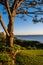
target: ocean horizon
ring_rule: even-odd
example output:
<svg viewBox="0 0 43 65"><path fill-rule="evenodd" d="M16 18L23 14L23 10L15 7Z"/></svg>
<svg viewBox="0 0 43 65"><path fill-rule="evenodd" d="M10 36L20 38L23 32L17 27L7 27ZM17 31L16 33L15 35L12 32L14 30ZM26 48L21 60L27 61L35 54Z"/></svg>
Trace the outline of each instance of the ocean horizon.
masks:
<svg viewBox="0 0 43 65"><path fill-rule="evenodd" d="M23 40L34 41L38 41L42 43L43 43L43 35L15 35L16 38Z"/></svg>

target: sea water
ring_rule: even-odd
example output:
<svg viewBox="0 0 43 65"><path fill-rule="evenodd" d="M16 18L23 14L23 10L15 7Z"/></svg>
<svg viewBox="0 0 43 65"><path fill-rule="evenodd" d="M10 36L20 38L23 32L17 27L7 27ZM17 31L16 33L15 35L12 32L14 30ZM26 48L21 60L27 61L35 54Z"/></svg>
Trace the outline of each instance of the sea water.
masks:
<svg viewBox="0 0 43 65"><path fill-rule="evenodd" d="M43 43L43 35L16 35L15 37L19 39L24 40L35 41L39 41Z"/></svg>

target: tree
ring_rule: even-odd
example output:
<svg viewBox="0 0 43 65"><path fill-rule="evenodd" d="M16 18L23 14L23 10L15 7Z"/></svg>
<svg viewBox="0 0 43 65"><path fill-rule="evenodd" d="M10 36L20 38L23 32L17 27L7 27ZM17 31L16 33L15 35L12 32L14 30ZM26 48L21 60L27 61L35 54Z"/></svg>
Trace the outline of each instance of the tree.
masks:
<svg viewBox="0 0 43 65"><path fill-rule="evenodd" d="M32 18L35 18L33 20L35 23L41 21L43 22L43 17L41 20L37 20L37 14L40 15L38 14L43 14L43 12L40 6L39 8L38 5L41 6L42 3L43 5L43 0L0 0L0 4L1 4L6 7L4 8L7 10L9 19L8 29L7 30L3 22L1 17L0 16L1 22L1 23L7 35L7 45L11 46L12 48L13 44L13 41L14 37L13 33L14 29L14 19L16 15L21 14L22 14L22 19L24 16L24 14L28 15L28 16L33 17L31 16L27 14L35 14L35 17ZM32 12L33 11L29 12L29 10L28 12L29 8L33 8L38 9L36 11ZM37 6L36 7L36 5L37 5Z"/></svg>
<svg viewBox="0 0 43 65"><path fill-rule="evenodd" d="M37 19L37 15L42 15L43 14L42 8L40 7L39 6L41 6L41 3L43 5L43 0L0 0L0 4L1 4L6 7L5 8L7 11L8 12L8 18L9 18L8 29L7 30L2 20L2 17L0 16L0 22L3 27L6 33L6 39L7 39L7 41L6 40L8 46L13 47L13 39L14 39L14 34L13 34L13 31L14 31L14 19L16 15L18 15L21 14L23 19L25 14L26 14L27 16L29 16L33 18L33 20L35 23L40 21L43 22L43 18L39 20ZM29 8L32 8L33 9L33 8L36 9L35 11L32 12L33 11L29 12ZM35 15L35 17L31 16L30 14L34 14ZM12 65L13 65L13 62ZM38 6L38 5L40 5Z"/></svg>

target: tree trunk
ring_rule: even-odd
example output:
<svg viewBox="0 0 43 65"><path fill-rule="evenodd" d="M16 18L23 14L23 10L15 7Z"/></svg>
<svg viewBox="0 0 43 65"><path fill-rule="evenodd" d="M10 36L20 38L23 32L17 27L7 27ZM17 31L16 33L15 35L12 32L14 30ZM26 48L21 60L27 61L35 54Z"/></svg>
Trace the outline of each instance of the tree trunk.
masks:
<svg viewBox="0 0 43 65"><path fill-rule="evenodd" d="M10 17L9 18L9 22L8 27L8 31L10 35L11 36L7 36L6 38L7 42L6 40L7 43L7 46L13 47L13 46L14 34L13 35L14 29L14 18Z"/></svg>
<svg viewBox="0 0 43 65"><path fill-rule="evenodd" d="M7 46L11 47L15 46L13 44L14 37L13 33L14 29L14 19L13 18L9 18L8 30L8 31L10 35L11 36L6 36L6 40L7 44L6 42ZM10 51L12 50L8 51L12 53L9 54L11 54L10 58L12 56L11 61L11 65L14 65L14 59L13 59L14 54L14 50ZM13 55L12 55L12 54L13 54Z"/></svg>
<svg viewBox="0 0 43 65"><path fill-rule="evenodd" d="M11 14L11 17L9 14L9 22L8 27L8 31L10 35L11 36L6 36L6 40L7 44L6 42L7 46L12 47L15 45L13 44L14 38L14 33L13 35L14 29L14 18L16 14L15 10L13 14ZM11 61L11 65L14 65L14 50L11 51L10 49L11 54L10 52L11 55L12 56L10 56L12 60Z"/></svg>

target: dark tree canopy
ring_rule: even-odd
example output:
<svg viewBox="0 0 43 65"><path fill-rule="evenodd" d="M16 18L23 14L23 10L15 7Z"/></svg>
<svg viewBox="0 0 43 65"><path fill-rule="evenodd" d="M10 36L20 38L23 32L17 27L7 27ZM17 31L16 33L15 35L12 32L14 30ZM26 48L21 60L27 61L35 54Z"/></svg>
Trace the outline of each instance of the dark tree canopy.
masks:
<svg viewBox="0 0 43 65"><path fill-rule="evenodd" d="M37 18L38 15L43 15L43 0L0 0L0 3L6 7L7 7L7 9L8 13L11 12L12 13L15 9L16 11L17 16L16 14L17 17L20 13L21 15L22 18L25 17L25 13L28 17L29 16L33 18L33 22L43 22L43 18L42 17L39 21ZM8 10L9 7L11 9ZM33 15L35 16L30 16ZM7 5L8 3L8 7Z"/></svg>

